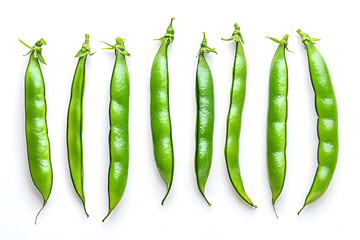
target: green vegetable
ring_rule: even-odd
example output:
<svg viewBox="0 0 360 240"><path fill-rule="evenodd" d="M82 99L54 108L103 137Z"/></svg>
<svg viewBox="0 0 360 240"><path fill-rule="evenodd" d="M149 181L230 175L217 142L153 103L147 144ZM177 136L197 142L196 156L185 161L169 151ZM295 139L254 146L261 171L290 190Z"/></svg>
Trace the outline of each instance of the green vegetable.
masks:
<svg viewBox="0 0 360 240"><path fill-rule="evenodd" d="M287 49L287 41L289 36L286 34L281 41L273 38L269 38L279 44L271 63L269 82L269 97L267 123L267 165L269 182L272 194L272 203L275 214L277 216L275 207L275 203L283 188L285 179L286 167L286 132L287 110L288 77L288 70L285 55L285 49Z"/></svg>
<svg viewBox="0 0 360 240"><path fill-rule="evenodd" d="M230 95L230 104L227 119L227 124L225 148L225 157L228 174L231 182L235 190L241 199L251 206L256 207L251 200L245 191L240 173L239 160L239 141L241 126L242 113L245 99L246 85L247 65L243 47L242 45L243 39L240 32L240 28L236 22L234 25L235 29L231 38L222 40L229 41L235 40L236 45L235 56L234 60L232 85Z"/></svg>
<svg viewBox="0 0 360 240"><path fill-rule="evenodd" d="M161 45L155 57L152 65L150 81L150 115L153 144L154 155L157 167L162 178L166 182L167 190L161 204L163 204L170 191L172 185L174 169L174 158L172 138L170 114L169 109L169 84L168 61L167 51L169 44L174 40L174 30L172 26L172 22L174 18L172 18L165 35L158 40L162 41Z"/></svg>
<svg viewBox="0 0 360 240"><path fill-rule="evenodd" d="M46 205L52 189L53 177L52 167L50 157L50 146L46 118L46 111L45 90L44 81L39 61L44 64L46 63L42 55L42 45L46 45L45 39L41 39L32 47L20 40L24 45L31 49L29 53L30 55L28 66L25 75L25 124L28 160L31 177L36 187L43 197L43 205L36 216L35 223L39 214Z"/></svg>
<svg viewBox="0 0 360 240"><path fill-rule="evenodd" d="M208 204L212 206L205 196L204 189L210 171L212 159L213 145L214 114L214 93L213 80L210 68L205 58L205 53L213 52L216 53L214 49L208 47L205 33L203 33L203 38L198 55L198 60L196 76L196 102L197 108L196 129L195 166L195 170L198 188L200 192Z"/></svg>
<svg viewBox="0 0 360 240"><path fill-rule="evenodd" d="M110 146L110 163L108 177L109 210L103 221L107 218L122 198L126 186L128 173L129 155L129 132L128 128L129 106L129 99L130 89L129 74L126 62L125 56L130 56L130 55L125 48L123 39L117 37L115 46L105 43L111 47L106 49L114 49L116 58L111 80L110 91L110 107L109 111L110 119L109 148Z"/></svg>
<svg viewBox="0 0 360 240"><path fill-rule="evenodd" d="M67 127L67 138L68 160L70 171L72 181L76 192L82 202L85 213L88 216L85 205L85 198L83 184L84 175L83 174L83 156L82 139L83 117L83 99L85 83L85 67L86 63L87 55L93 55L90 52L89 39L89 35L85 34L85 41L80 50L75 57L79 58L77 66L75 72L72 85L70 101L68 110Z"/></svg>
<svg viewBox="0 0 360 240"><path fill-rule="evenodd" d="M303 206L298 213L298 214L302 211L304 207L317 199L323 195L327 189L332 179L336 167L338 156L338 115L336 99L329 71L323 57L315 47L314 42L320 40L311 37L299 29L297 32L301 37L307 51L308 61L312 85L315 93L315 106L318 117L318 122L317 126L319 142L318 147L318 165L312 186L306 198Z"/></svg>

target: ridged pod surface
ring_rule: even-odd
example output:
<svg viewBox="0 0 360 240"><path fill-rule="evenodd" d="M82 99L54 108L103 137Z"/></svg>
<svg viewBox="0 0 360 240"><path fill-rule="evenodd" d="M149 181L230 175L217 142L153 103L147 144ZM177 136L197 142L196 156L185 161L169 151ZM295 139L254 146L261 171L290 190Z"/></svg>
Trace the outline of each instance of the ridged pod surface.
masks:
<svg viewBox="0 0 360 240"><path fill-rule="evenodd" d="M332 179L337 163L339 147L338 144L338 114L336 98L331 79L330 74L325 61L320 53L314 46L314 41L320 40L311 37L299 29L297 32L301 37L307 52L310 76L315 95L315 106L318 117L317 128L319 142L317 155L318 161L318 165L312 185L303 205L298 214L302 211L304 207L322 196L327 189Z"/></svg>
<svg viewBox="0 0 360 240"><path fill-rule="evenodd" d="M208 47L206 38L204 32L203 40L198 55L198 61L196 75L196 87L195 85L197 113L195 136L196 141L195 152L195 171L198 188L200 192L208 204L211 205L205 196L205 187L209 174L211 166L213 150L213 140L214 118L214 93L213 80L210 68L205 58L205 53L213 52L216 53L214 49Z"/></svg>
<svg viewBox="0 0 360 240"><path fill-rule="evenodd" d="M153 144L153 148L155 160L160 175L165 182L167 187L166 193L161 203L163 204L168 195L172 185L174 169L174 155L172 137L169 102L169 83L168 60L168 56L167 52L169 44L174 40L174 30L172 26L173 17L169 26L168 26L166 34L158 40L162 41L161 45L154 59L152 66L150 80L150 116Z"/></svg>
<svg viewBox="0 0 360 240"><path fill-rule="evenodd" d="M241 34L239 25L235 22L235 29L231 38L222 40L229 41L235 41L236 47L232 75L232 82L230 94L230 104L227 118L226 139L224 152L225 156L225 160L230 181L239 197L248 204L256 208L250 198L247 194L244 187L240 172L239 159L239 145L243 107L244 107L246 88L247 64L243 47L243 38Z"/></svg>
<svg viewBox="0 0 360 240"><path fill-rule="evenodd" d="M53 180L53 174L50 156L50 147L46 117L47 107L46 109L45 90L44 81L39 61L46 65L44 58L42 56L42 45L46 44L45 40L41 39L32 47L31 47L20 40L24 45L31 49L29 53L30 55L29 61L25 75L25 127L26 133L27 153L30 172L34 184L41 194L44 202L42 207L36 216L35 221L35 225L38 216L41 211L46 205L51 192Z"/></svg>
<svg viewBox="0 0 360 240"><path fill-rule="evenodd" d="M268 105L267 128L267 163L269 183L272 194L272 203L276 216L275 203L277 199L282 191L284 185L286 170L286 135L287 113L288 74L288 70L285 55L285 49L287 49L287 45L288 35L286 34L281 41L273 38L269 38L279 44L271 62L269 82L269 96Z"/></svg>
<svg viewBox="0 0 360 240"><path fill-rule="evenodd" d="M78 63L76 67L71 89L71 94L68 111L67 126L67 139L68 161L70 172L71 177L75 190L81 201L86 215L88 216L85 205L85 197L83 183L84 179L83 162L82 129L83 131L83 98L85 86L85 72L87 55L92 55L90 52L89 39L89 35L85 34L85 41L80 50L75 57L79 57Z"/></svg>
<svg viewBox="0 0 360 240"><path fill-rule="evenodd" d="M107 218L120 201L125 190L128 175L129 155L129 129L128 129L130 84L129 73L125 57L130 55L126 50L124 44L124 40L117 37L115 45L106 44L110 46L108 49L114 49L116 57L110 85L110 105L109 110L110 126L109 139L110 159L110 163L108 175L108 186L109 208L108 212L103 221Z"/></svg>

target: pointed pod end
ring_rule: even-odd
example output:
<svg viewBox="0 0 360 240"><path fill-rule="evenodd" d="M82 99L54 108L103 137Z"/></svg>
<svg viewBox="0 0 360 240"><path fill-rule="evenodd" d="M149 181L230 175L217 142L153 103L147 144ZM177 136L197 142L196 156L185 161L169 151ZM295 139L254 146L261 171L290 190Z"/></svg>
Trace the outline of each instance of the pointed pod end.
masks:
<svg viewBox="0 0 360 240"><path fill-rule="evenodd" d="M34 224L36 225L37 221L39 215L46 205L47 203L48 202L44 201L43 205L39 211L38 212L35 218L35 220Z"/></svg>
<svg viewBox="0 0 360 240"><path fill-rule="evenodd" d="M307 205L304 204L302 208L298 211L297 215L301 215L300 214L305 207Z"/></svg>
<svg viewBox="0 0 360 240"><path fill-rule="evenodd" d="M104 222L109 216L112 211L113 210L109 210L107 214L103 219L102 222Z"/></svg>
<svg viewBox="0 0 360 240"><path fill-rule="evenodd" d="M164 205L164 203L170 191L171 185L167 187L167 190L165 195L161 203L161 205Z"/></svg>
<svg viewBox="0 0 360 240"><path fill-rule="evenodd" d="M213 206L212 205L208 200L205 195L204 190L205 189L200 187L199 189L201 194L209 206Z"/></svg>
<svg viewBox="0 0 360 240"><path fill-rule="evenodd" d="M275 215L278 220L278 216L275 206L275 201L273 201L272 204Z"/></svg>
<svg viewBox="0 0 360 240"><path fill-rule="evenodd" d="M85 201L83 201L83 208L85 213L88 218L89 216L89 215L86 209L85 205Z"/></svg>

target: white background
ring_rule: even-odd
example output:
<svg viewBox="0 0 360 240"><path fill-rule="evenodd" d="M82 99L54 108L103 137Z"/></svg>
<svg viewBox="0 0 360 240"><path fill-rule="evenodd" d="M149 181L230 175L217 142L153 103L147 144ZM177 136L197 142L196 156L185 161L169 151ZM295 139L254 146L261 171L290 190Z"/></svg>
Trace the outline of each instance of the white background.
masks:
<svg viewBox="0 0 360 240"><path fill-rule="evenodd" d="M3 1L0 5L1 43L0 68L1 73L0 102L1 115L0 122L0 239L233 239L309 239L330 237L359 236L358 217L360 213L360 164L358 150L360 146L359 79L359 13L354 1L318 1L310 0L294 1L266 0L178 1L160 0L138 1L32 1ZM333 180L323 197L305 208L301 215L297 215L310 188L317 165L316 159L317 141L314 96L309 76L305 50L296 31L298 27L313 37L322 39L316 45L328 64L338 101L340 149L338 164ZM49 43L43 47L43 55L48 64L42 67L45 80L48 112L47 116L54 176L53 189L47 205L34 226L34 219L43 202L41 196L32 183L27 164L24 124L24 75L29 57L21 56L29 50L19 42L19 37L31 46L42 37ZM127 58L131 81L130 112L130 162L128 184L122 200L105 223L100 222L108 210L107 175L109 159L108 142L109 123L108 118L109 86L114 59L114 52L100 49L104 46L100 41L114 43L117 36L124 38L131 57ZM288 48L295 53L286 53L289 68L287 173L284 189L276 204L279 218L275 217L271 204L271 194L267 178L265 144L269 66L277 45L264 36L280 38L286 33L290 35ZM149 116L149 76L152 62L160 43L152 40L164 35L171 17L174 17L175 39L169 50L170 88L170 101L175 157L175 171L173 187L163 207L160 203L165 193L165 185L158 173L153 156ZM198 192L194 175L195 85L196 57L204 30L207 34L208 46L217 48L218 54L208 54L207 59L212 70L215 89L215 121L213 162L205 193L212 204L210 208ZM239 199L231 185L227 175L223 152L235 43L220 40L231 36L234 22L239 23L245 42L244 46L248 65L247 89L241 134L240 167L246 191L258 208L250 208ZM97 53L88 58L84 102L84 128L83 135L86 206L91 217L86 218L80 201L73 188L68 169L66 145L66 117L72 79L77 61L74 57L84 40L84 33L89 33L91 49Z"/></svg>

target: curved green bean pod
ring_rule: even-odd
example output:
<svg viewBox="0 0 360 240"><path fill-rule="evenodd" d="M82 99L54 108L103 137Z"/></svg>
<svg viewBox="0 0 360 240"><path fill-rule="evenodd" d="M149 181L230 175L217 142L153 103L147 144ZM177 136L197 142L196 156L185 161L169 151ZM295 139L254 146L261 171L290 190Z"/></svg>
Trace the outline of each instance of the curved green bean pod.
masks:
<svg viewBox="0 0 360 240"><path fill-rule="evenodd" d="M319 142L318 147L318 165L312 186L306 198L303 206L298 213L299 214L304 208L304 207L317 199L323 195L327 189L332 179L336 167L338 156L338 115L336 99L331 80L330 74L324 59L318 50L314 47L314 41L320 40L311 37L299 29L297 32L301 37L307 52L310 75L312 84L315 94L315 106L318 117L317 129Z"/></svg>
<svg viewBox="0 0 360 240"><path fill-rule="evenodd" d="M256 207L251 200L245 191L240 173L239 160L239 141L241 126L242 113L245 99L246 85L247 65L243 47L243 38L240 32L240 28L236 22L234 25L235 29L231 38L222 40L229 41L235 40L236 44L236 48L233 68L232 85L230 95L230 104L227 119L227 126L225 147L225 151L224 149L226 164L229 178L235 190L241 199L251 206Z"/></svg>
<svg viewBox="0 0 360 240"><path fill-rule="evenodd" d="M121 199L125 190L128 175L129 153L129 132L128 127L129 105L130 84L129 79L129 74L125 56L130 56L130 55L125 48L123 39L117 37L115 45L106 44L110 46L108 49L114 49L116 57L110 87L110 105L109 109L110 125L109 139L110 159L110 163L108 177L109 210L103 221L109 216L112 211L117 205Z"/></svg>
<svg viewBox="0 0 360 240"><path fill-rule="evenodd" d="M70 101L68 110L67 125L67 138L68 160L71 177L75 190L77 194L82 202L84 209L86 215L89 216L86 210L85 205L85 198L83 186L83 157L82 138L83 116L83 98L85 83L85 70L87 55L92 55L90 52L89 39L89 35L85 34L85 41L80 50L75 57L79 58L77 66L75 72L72 84Z"/></svg>
<svg viewBox="0 0 360 240"><path fill-rule="evenodd" d="M41 211L46 205L52 189L53 177L52 167L50 157L50 146L46 118L46 106L44 81L39 61L46 65L46 63L42 55L42 45L46 45L45 39L41 39L32 47L21 41L26 46L31 49L29 53L30 57L25 76L25 124L28 160L31 177L34 184L41 194L44 200L43 205L36 216L35 221L35 225L38 216Z"/></svg>
<svg viewBox="0 0 360 240"><path fill-rule="evenodd" d="M200 192L210 207L211 205L207 199L204 192L211 166L213 150L213 140L214 118L214 93L213 80L210 68L205 58L205 53L211 52L216 53L215 49L213 49L207 46L207 40L203 32L203 38L198 55L198 61L196 75L196 102L197 108L196 129L195 140L196 138L195 157L195 170L198 188Z"/></svg>
<svg viewBox="0 0 360 240"><path fill-rule="evenodd" d="M167 187L166 193L161 203L163 204L168 195L172 185L174 168L174 158L172 138L169 104L169 84L168 61L167 51L169 44L174 40L174 30L172 26L172 22L174 18L172 18L165 35L158 40L162 41L161 45L154 59L152 66L150 80L150 115L154 155L157 167L162 178L165 182Z"/></svg>
<svg viewBox="0 0 360 240"><path fill-rule="evenodd" d="M267 123L267 166L269 182L272 195L272 203L275 214L277 216L275 205L277 199L282 191L284 185L286 170L286 132L287 110L288 77L288 70L285 55L285 49L287 49L287 41L289 36L286 34L281 41L273 38L269 38L279 44L271 62L269 82L269 97Z"/></svg>

